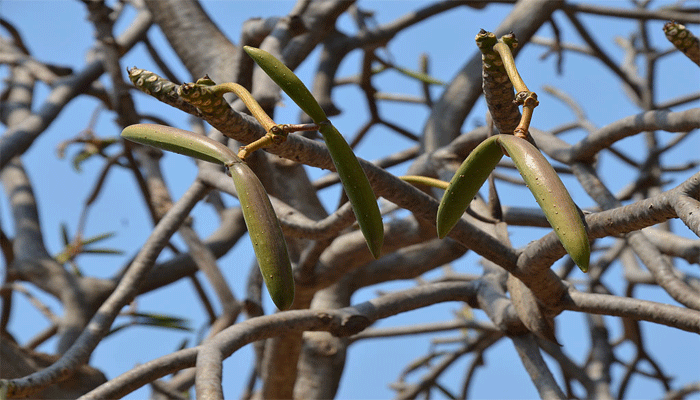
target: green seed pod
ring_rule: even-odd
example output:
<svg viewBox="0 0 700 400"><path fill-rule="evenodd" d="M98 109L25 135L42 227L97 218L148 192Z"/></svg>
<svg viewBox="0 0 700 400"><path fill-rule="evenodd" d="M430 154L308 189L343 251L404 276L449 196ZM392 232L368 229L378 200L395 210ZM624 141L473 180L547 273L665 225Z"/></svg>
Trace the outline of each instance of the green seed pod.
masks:
<svg viewBox="0 0 700 400"><path fill-rule="evenodd" d="M290 308L294 299L294 280L285 240L280 225L267 194L258 178L245 163L238 162L230 165L229 169L235 185L245 220L259 267L270 296L278 309L285 310Z"/></svg>
<svg viewBox="0 0 700 400"><path fill-rule="evenodd" d="M151 146L196 158L202 160L214 163L227 164L240 161L236 155L226 146L205 136L199 135L183 130L171 127L161 125L145 124L137 124L126 127L122 132L121 136L131 141Z"/></svg>
<svg viewBox="0 0 700 400"><path fill-rule="evenodd" d="M502 157L503 153L497 142L497 135L486 139L475 148L464 161L456 172L445 192L439 206L436 222L438 237L443 238L452 230L466 210L478 191Z"/></svg>
<svg viewBox="0 0 700 400"><path fill-rule="evenodd" d="M266 51L256 48L248 46L244 46L244 50L277 85L310 117L318 124L328 119L325 113L308 89L298 77L284 64Z"/></svg>
<svg viewBox="0 0 700 400"><path fill-rule="evenodd" d="M244 217L261 272L273 302L280 310L289 309L294 299L294 280L285 240L277 217L265 190L258 178L247 165L240 160L228 147L209 138L179 129L160 125L137 124L125 128L122 133L122 138L207 161L227 165L237 191Z"/></svg>
<svg viewBox="0 0 700 400"><path fill-rule="evenodd" d="M495 137L500 145L507 151L524 180L558 237L564 248L583 272L588 272L590 254L590 246L585 226L578 209L559 177L544 156L534 146L524 139L509 135L500 135Z"/></svg>
<svg viewBox="0 0 700 400"><path fill-rule="evenodd" d="M367 177L351 149L339 131L332 125L315 99L300 79L287 67L280 61L265 51L245 45L244 49L266 73L306 114L310 116L319 127L319 131L323 136L342 184L352 206L358 223L373 257L379 258L383 241L383 224L375 196Z"/></svg>
<svg viewBox="0 0 700 400"><path fill-rule="evenodd" d="M369 249L374 258L379 258L384 238L383 224L381 214L377 204L376 197L363 170L351 149L343 137L331 123L319 123L319 131L323 136L342 184L350 202L361 230L366 240Z"/></svg>

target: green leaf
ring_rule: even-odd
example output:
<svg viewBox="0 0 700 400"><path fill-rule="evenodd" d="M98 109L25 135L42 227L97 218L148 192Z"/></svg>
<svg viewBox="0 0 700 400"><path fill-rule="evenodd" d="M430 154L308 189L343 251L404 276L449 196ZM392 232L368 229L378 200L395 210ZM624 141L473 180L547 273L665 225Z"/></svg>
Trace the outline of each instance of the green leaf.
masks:
<svg viewBox="0 0 700 400"><path fill-rule="evenodd" d="M189 320L183 318L155 313L137 312L129 315L136 318L137 324L142 325L158 327L188 331L193 331L189 326Z"/></svg>
<svg viewBox="0 0 700 400"><path fill-rule="evenodd" d="M78 172L82 172L81 164L85 161L92 157L94 155L99 153L94 147L86 149L82 150L76 154L73 158L72 163L74 170Z"/></svg>
<svg viewBox="0 0 700 400"><path fill-rule="evenodd" d="M113 326L108 335L111 335L123 329L133 326L149 326L177 330L188 331L192 331L192 329L189 325L189 320L178 317L170 316L161 314L151 313L136 312L134 313L129 313L126 317L131 317L133 321L114 326Z"/></svg>
<svg viewBox="0 0 700 400"><path fill-rule="evenodd" d="M446 83L429 75L424 73L397 66L392 66L392 68L404 75L418 80L424 83L428 84L439 85L444 86Z"/></svg>
<svg viewBox="0 0 700 400"><path fill-rule="evenodd" d="M68 228L66 224L65 223L61 223L61 233L62 239L64 246L66 246L70 244L71 240L70 241L70 236L68 232Z"/></svg>
<svg viewBox="0 0 700 400"><path fill-rule="evenodd" d="M120 250L116 249L103 248L99 249L85 249L80 253L85 254L103 254L120 255L124 254L124 252Z"/></svg>
<svg viewBox="0 0 700 400"><path fill-rule="evenodd" d="M116 234L116 232L110 232L98 235L89 238L83 239L82 243L85 245L94 243L114 237Z"/></svg>

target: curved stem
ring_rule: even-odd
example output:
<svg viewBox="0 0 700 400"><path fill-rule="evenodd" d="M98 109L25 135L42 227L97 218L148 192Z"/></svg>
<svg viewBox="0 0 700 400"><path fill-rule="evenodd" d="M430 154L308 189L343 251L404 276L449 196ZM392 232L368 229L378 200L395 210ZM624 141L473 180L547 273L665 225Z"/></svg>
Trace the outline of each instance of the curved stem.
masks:
<svg viewBox="0 0 700 400"><path fill-rule="evenodd" d="M500 39L493 47L493 50L497 52L500 56L507 74L517 93L514 101L518 104L523 105L523 110L520 122L514 131L514 135L522 138L527 139L529 135L528 131L535 107L539 104L536 93L530 91L519 74L510 48L503 40L511 40L505 37Z"/></svg>
<svg viewBox="0 0 700 400"><path fill-rule="evenodd" d="M417 184L424 185L444 190L446 190L450 183L437 179L423 176L411 175L398 177L402 180L415 185Z"/></svg>
<svg viewBox="0 0 700 400"><path fill-rule="evenodd" d="M282 143L286 140L289 133L300 131L307 131L318 130L318 125L314 124L274 124L267 132L265 136L245 146L239 147L238 157L244 160L247 155L259 149Z"/></svg>
<svg viewBox="0 0 700 400"><path fill-rule="evenodd" d="M231 82L224 83L215 85L210 88L214 93L220 96L226 93L232 92L241 99L251 113L265 129L268 133L273 127L277 125L262 108L259 104L253 97L249 91L239 84Z"/></svg>
<svg viewBox="0 0 700 400"><path fill-rule="evenodd" d="M499 41L493 46L493 50L497 52L501 57L505 69L512 84L517 92L530 92L517 70L511 50L500 38Z"/></svg>

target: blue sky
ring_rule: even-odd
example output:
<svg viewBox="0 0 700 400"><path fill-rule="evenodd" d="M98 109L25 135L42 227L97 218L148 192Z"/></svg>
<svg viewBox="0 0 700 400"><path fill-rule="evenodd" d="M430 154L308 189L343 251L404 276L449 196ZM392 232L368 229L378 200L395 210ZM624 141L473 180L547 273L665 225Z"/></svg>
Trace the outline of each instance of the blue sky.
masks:
<svg viewBox="0 0 700 400"><path fill-rule="evenodd" d="M59 226L64 222L74 234L84 202L102 167L100 160L86 162L81 173L74 172L69 159L77 149L69 148L66 160L56 158L56 145L84 130L98 102L84 96L71 103L23 157L38 199L46 245L53 255L62 249ZM541 90L545 83L563 90L581 103L592 122L599 127L640 111L626 97L615 77L592 58L567 53L562 77L555 73L554 59L540 60L543 48L528 45L516 60L521 74L532 91L538 92L541 103L535 113L534 126L544 130L575 119L569 108ZM492 5L477 13L469 8L458 9L410 29L398 36L383 53L400 65L416 70L420 53L431 55L431 75L448 82L475 50L473 38L480 28L493 31L510 9L510 5ZM0 0L0 13L20 30L33 56L39 60L82 70L94 36L83 5L76 1L38 1ZM151 228L149 218L128 172L112 171L97 204L91 209L85 235L117 232L107 245L128 252L122 257L81 257L79 263L86 273L107 278L120 269L146 239ZM387 386L396 379L406 364L429 351L431 336L385 340L363 341L351 347L338 398L388 398L394 393ZM135 326L105 340L95 351L91 362L112 378L136 365L174 351L184 339L195 340L196 335ZM486 367L479 370L477 382L469 393L475 398L530 398L538 396L509 340L503 340L485 354ZM660 338L649 351L680 382L689 382L700 376L700 342L695 335L647 323L641 325L647 338ZM237 41L242 23L250 17L284 15L291 9L291 1L203 1L204 8L231 39ZM139 298L138 310L189 317L194 328L201 328L206 320L190 283L180 282ZM696 92L700 86L690 87L682 76L697 75L697 68L678 53L663 60L657 73L659 100ZM568 312L558 316L559 337L566 353L579 362L584 362L589 340L583 315ZM363 97L356 88L343 87L334 92L334 98L345 113L333 119L335 126L351 137L366 119ZM236 295L241 298L253 251L244 239L218 263ZM636 27L636 22L614 23L608 18L591 16L583 19L615 61L623 59L623 51L613 43L616 36L627 37ZM10 331L24 342L49 324L21 295L16 295ZM238 397L248 375L252 349L247 345L224 362L224 387L227 398ZM369 141L358 148L358 156L371 160L414 145L387 130L371 130ZM196 173L190 160L172 153L164 158L165 177L176 199L189 187ZM378 323L381 327L449 320L460 305L452 302L400 315ZM397 124L419 132L428 114L421 106L382 104L381 114ZM387 23L427 2L409 1L371 1L359 3L366 9L374 10L378 23ZM175 126L188 127L188 116L143 95L135 94L139 111L160 114ZM374 82L381 91L419 95L420 89L415 83L389 71ZM615 193L635 177L634 171L606 156L600 162L612 172L603 179ZM182 80L191 79L155 27L148 34ZM195 208L195 227L204 238L217 227L217 216L204 204ZM663 393L658 384L637 377L628 391L630 398L658 397ZM141 44L123 58L122 67L135 66L158 71ZM441 382L458 391L470 358L463 358L445 374ZM411 287L414 282L397 282L361 290L353 298L354 303L376 296L377 290L388 291ZM511 230L513 243L520 247L548 232L543 229L515 229ZM99 136L115 136L120 133L110 113L102 112L95 128ZM684 161L697 154L700 144L697 134L669 156ZM582 209L595 205L572 179L563 180ZM618 145L640 159L644 156L642 137L632 137ZM479 272L478 257L471 254L453 265L460 272ZM298 110L288 99L275 117L276 121L296 121ZM464 131L484 122L485 107L481 101L465 122ZM356 73L360 64L360 53L354 52L342 65L340 77ZM673 300L657 289L638 288L639 297L674 304ZM317 56L316 52L295 71L309 84ZM5 196L0 199L1 227L12 235L13 229ZM535 206L535 201L503 184L499 191L506 200L511 192L522 204ZM556 16L567 42L582 43L561 15ZM652 23L652 44L666 47L661 21ZM337 188L323 190L323 201L330 210L337 201ZM51 297L31 291L60 315L60 306ZM42 105L49 88L38 85L35 107ZM116 26L119 33L132 21L134 13L126 13ZM624 344L616 355L629 360L635 349ZM614 338L621 334L619 321L607 317ZM346 32L354 31L350 20L344 16L339 25ZM150 390L146 388L131 394L128 399L146 398ZM619 288L618 274L608 274L609 286ZM41 351L54 352L55 339L40 346ZM580 131L562 137L573 143L584 135ZM688 176L690 172L674 176L673 187ZM551 28L545 25L537 34L551 36ZM323 171L309 169L314 178L325 175ZM400 175L408 165L403 165L390 171ZM679 229L678 234L694 237L687 229ZM661 133L662 140L669 140L673 134ZM613 371L618 377L622 370L618 365ZM226 198L227 205L235 205L235 200ZM436 99L441 88L432 89ZM3 78L7 69L0 67Z"/></svg>

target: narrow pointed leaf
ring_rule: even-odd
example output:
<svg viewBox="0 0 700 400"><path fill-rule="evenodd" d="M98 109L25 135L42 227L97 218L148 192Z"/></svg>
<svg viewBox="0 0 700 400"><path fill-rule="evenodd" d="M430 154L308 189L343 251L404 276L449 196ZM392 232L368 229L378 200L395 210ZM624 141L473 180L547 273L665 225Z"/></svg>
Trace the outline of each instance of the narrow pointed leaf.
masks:
<svg viewBox="0 0 700 400"><path fill-rule="evenodd" d="M112 326L109 332L106 336L109 336L114 334L124 329L130 327L128 326L133 326L133 324L127 323L122 323L124 324L114 325Z"/></svg>
<svg viewBox="0 0 700 400"><path fill-rule="evenodd" d="M189 321L183 318L153 313L134 313L133 316L136 317L139 325L155 326L181 330L191 331L193 329L189 327Z"/></svg>
<svg viewBox="0 0 700 400"><path fill-rule="evenodd" d="M106 248L102 249L83 249L80 253L87 254L107 254L120 255L124 253L123 251L116 249L111 249Z"/></svg>
<svg viewBox="0 0 700 400"><path fill-rule="evenodd" d="M109 232L102 234L98 235L88 238L82 240L83 245L95 243L99 241L105 240L115 236L117 234L114 232Z"/></svg>
<svg viewBox="0 0 700 400"><path fill-rule="evenodd" d="M393 66L394 69L402 74L420 81L427 84L439 85L442 86L446 84L444 82L425 73L420 72L397 66Z"/></svg>
<svg viewBox="0 0 700 400"><path fill-rule="evenodd" d="M192 329L189 325L189 321L187 319L159 314L147 313L135 313L128 315L135 320L132 322L125 323L112 327L108 335L111 335L125 328L136 326L149 326L188 331L192 331Z"/></svg>
<svg viewBox="0 0 700 400"><path fill-rule="evenodd" d="M97 149L92 148L91 151L87 150L83 150L78 153L73 157L72 164L73 167L76 172L83 172L81 167L82 163L90 158L94 155L98 153Z"/></svg>
<svg viewBox="0 0 700 400"><path fill-rule="evenodd" d="M65 246L69 245L71 242L69 235L67 226L65 223L61 223L61 234L64 247Z"/></svg>

